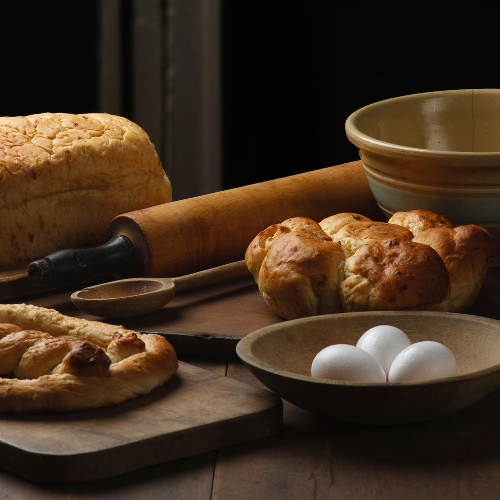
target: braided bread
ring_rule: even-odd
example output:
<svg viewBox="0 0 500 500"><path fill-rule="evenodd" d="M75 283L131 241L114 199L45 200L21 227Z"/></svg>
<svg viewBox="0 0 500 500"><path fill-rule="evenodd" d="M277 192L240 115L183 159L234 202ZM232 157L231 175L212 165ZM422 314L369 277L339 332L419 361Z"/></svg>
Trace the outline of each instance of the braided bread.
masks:
<svg viewBox="0 0 500 500"><path fill-rule="evenodd" d="M158 335L145 335L108 324L65 316L54 310L23 304L0 305L0 350L0 375L7 378L0 378L0 413L49 412L60 412L90 409L119 403L148 393L168 380L178 368L177 355L167 340Z"/></svg>
<svg viewBox="0 0 500 500"><path fill-rule="evenodd" d="M343 312L375 310L432 310L459 312L470 306L477 296L486 274L489 265L499 250L499 246L487 230L474 225L456 227L453 222L429 210L415 210L407 212L398 212L386 223L372 221L363 215L351 213L336 214L318 222L299 217L270 226L257 235L247 248L245 260L258 285L263 298L273 311L286 319Z"/></svg>

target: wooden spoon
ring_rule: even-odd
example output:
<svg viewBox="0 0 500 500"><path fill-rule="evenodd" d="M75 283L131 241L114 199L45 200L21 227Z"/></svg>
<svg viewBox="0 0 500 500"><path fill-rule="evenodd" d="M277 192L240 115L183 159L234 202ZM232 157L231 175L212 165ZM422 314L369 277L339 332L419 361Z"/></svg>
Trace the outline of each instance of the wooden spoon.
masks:
<svg viewBox="0 0 500 500"><path fill-rule="evenodd" d="M174 298L176 291L214 284L251 276L244 260L179 277L171 278L136 278L120 280L85 288L72 294L71 299L74 305L83 312L96 316L110 318L123 318L139 316L155 311L161 308Z"/></svg>

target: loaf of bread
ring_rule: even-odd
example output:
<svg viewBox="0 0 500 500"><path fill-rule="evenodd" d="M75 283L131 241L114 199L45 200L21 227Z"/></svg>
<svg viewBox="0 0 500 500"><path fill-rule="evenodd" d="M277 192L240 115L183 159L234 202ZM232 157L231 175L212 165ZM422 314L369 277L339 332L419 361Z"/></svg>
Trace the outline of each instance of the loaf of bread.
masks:
<svg viewBox="0 0 500 500"><path fill-rule="evenodd" d="M0 305L0 378L0 402L0 413L62 412L92 409L119 403L146 394L165 383L177 371L178 363L175 351L164 337L153 334L145 335L117 326L65 316L54 310L23 304Z"/></svg>
<svg viewBox="0 0 500 500"><path fill-rule="evenodd" d="M457 227L447 219L427 210L415 210L396 213L388 223L373 221L359 214L347 213L337 214L317 222L302 218L291 219L271 226L257 235L247 249L245 259L267 304L276 313L286 319L293 319L320 314L372 310L433 310L459 312L470 306L477 296L490 263L499 251L498 245L489 232L475 225Z"/></svg>
<svg viewBox="0 0 500 500"><path fill-rule="evenodd" d="M124 118L107 114L92 113L77 115L58 113L45 113L23 117L0 117L0 266L38 258L57 250L102 243L108 226L112 219L119 214L171 201L171 186L154 147L147 135L139 126Z"/></svg>

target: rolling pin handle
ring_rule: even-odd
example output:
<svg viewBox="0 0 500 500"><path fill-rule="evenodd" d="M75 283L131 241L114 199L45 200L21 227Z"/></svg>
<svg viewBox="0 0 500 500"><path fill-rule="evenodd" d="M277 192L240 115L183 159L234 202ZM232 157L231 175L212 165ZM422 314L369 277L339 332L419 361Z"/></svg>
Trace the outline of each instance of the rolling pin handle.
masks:
<svg viewBox="0 0 500 500"><path fill-rule="evenodd" d="M44 285L59 288L73 286L89 280L100 275L109 274L117 275L122 277L127 275L133 271L136 263L134 246L127 237L121 235L113 238L101 246L93 248L61 250L53 253L41 259L31 262L28 267L28 278L36 285Z"/></svg>
<svg viewBox="0 0 500 500"><path fill-rule="evenodd" d="M46 259L41 259L31 263L28 267L28 277L35 285L40 286L52 282L54 273L52 268L49 263Z"/></svg>

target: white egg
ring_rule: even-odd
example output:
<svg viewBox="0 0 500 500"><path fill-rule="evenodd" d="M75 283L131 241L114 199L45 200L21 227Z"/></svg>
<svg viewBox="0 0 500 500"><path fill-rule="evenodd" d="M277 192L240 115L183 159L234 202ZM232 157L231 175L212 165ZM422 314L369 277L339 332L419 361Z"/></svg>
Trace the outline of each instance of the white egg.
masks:
<svg viewBox="0 0 500 500"><path fill-rule="evenodd" d="M411 341L403 331L393 326L387 325L379 325L368 330L361 336L356 345L357 347L366 351L379 361L387 375L393 361L402 350L411 345Z"/></svg>
<svg viewBox="0 0 500 500"><path fill-rule="evenodd" d="M366 382L386 382L386 375L381 365L375 358L365 351L354 346L345 344L337 344L325 348L316 355L311 366L311 375L315 377L334 380Z"/></svg>
<svg viewBox="0 0 500 500"><path fill-rule="evenodd" d="M405 349L395 358L390 369L388 377L388 382L421 381L453 376L456 374L456 360L452 352L445 346L437 342L429 341L424 341L413 344Z"/></svg>

